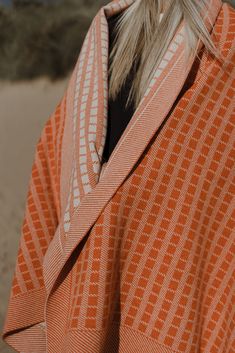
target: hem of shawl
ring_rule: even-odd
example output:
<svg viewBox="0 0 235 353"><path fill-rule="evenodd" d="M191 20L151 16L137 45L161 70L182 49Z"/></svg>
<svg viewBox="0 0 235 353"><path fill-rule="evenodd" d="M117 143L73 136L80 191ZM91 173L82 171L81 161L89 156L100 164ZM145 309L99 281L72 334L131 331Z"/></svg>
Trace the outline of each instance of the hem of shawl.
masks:
<svg viewBox="0 0 235 353"><path fill-rule="evenodd" d="M46 336L43 324L44 322L44 309L46 298L46 292L44 288L41 289L24 293L15 297L10 297L3 330L1 335L3 341L14 349L19 352L26 351L27 353L31 352L38 353L45 352L46 340Z"/></svg>
<svg viewBox="0 0 235 353"><path fill-rule="evenodd" d="M73 352L76 346L77 351L89 353L97 353L101 351L125 353L141 352L148 353L178 353L180 352L159 342L152 337L146 335L140 331L134 329L124 324L112 323L107 329L99 330L86 328L79 330L69 330L67 333L63 352Z"/></svg>

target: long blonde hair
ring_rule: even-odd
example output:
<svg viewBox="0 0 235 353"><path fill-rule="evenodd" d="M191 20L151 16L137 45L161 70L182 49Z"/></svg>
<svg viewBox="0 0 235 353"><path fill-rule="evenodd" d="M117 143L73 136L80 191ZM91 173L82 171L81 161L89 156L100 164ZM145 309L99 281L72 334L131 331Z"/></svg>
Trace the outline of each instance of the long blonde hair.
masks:
<svg viewBox="0 0 235 353"><path fill-rule="evenodd" d="M109 97L114 100L125 81L131 69L136 65L137 69L127 101L126 106L133 100L136 109L142 98L155 70L161 61L182 19L185 19L185 32L187 37L186 44L186 55L188 58L194 53L198 39L200 38L205 46L206 50L220 60L221 58L219 51L215 46L206 27L201 13L207 13L210 0L135 0L127 9L120 14L117 23L114 45L110 54L109 71ZM159 15L163 12L163 16Z"/></svg>

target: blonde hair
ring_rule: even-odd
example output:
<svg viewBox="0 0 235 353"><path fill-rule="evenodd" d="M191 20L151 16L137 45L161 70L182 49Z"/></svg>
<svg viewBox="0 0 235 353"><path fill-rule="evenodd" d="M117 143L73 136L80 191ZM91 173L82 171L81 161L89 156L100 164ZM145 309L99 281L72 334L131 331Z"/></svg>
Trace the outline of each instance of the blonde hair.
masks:
<svg viewBox="0 0 235 353"><path fill-rule="evenodd" d="M221 58L219 51L215 46L207 29L201 14L207 13L210 0L135 0L126 10L121 13L117 21L114 45L110 54L109 71L109 95L110 99L115 99L121 87L125 81L130 71L134 66L138 68L131 86L130 93L126 103L126 107L133 100L136 109L147 88L157 67L161 61L182 19L185 19L186 47L186 55L188 58L195 52L198 39L200 38L205 46L206 50L220 60ZM159 15L163 12L163 16Z"/></svg>

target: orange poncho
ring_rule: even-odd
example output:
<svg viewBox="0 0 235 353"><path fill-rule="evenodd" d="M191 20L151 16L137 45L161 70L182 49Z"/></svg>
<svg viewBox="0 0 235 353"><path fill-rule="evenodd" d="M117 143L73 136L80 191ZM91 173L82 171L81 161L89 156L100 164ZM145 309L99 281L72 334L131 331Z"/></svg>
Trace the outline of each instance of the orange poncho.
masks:
<svg viewBox="0 0 235 353"><path fill-rule="evenodd" d="M36 148L19 248L3 335L3 339L18 352L35 353L156 353L235 353L234 318L234 243L235 215L234 202L235 186L234 163L235 158L234 139L235 116L234 111L235 62L234 43L235 11L230 5L219 0L212 0L205 22L216 45L227 60L227 71L218 60L207 55L200 40L197 47L201 61L195 56L186 68L184 59L183 20L177 31L142 100L107 163L103 167L100 163L106 135L108 94L108 29L107 18L130 6L136 0L118 0L102 7L94 18L85 38L80 54L64 96L46 123Z"/></svg>

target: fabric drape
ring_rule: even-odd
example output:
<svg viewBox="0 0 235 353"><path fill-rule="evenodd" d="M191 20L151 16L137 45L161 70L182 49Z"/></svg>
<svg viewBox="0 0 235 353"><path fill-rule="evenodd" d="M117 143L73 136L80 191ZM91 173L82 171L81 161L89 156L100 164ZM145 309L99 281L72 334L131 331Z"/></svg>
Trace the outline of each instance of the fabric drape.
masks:
<svg viewBox="0 0 235 353"><path fill-rule="evenodd" d="M107 128L108 85L107 81L108 45L108 18L131 6L135 0L118 0L101 7L91 23L65 93L55 110L46 123L36 146L16 264L2 338L18 352L37 353L112 353L116 352L201 353L216 352L231 353L235 351L234 332L234 245L235 214L234 205L235 182L234 167L235 152L234 147L234 83L235 64L234 41L235 10L228 4L217 0L211 0L209 13L203 18L213 40L227 61L226 71L222 64L207 54L199 39L196 56L186 65L184 59L184 21L179 27L143 98L105 165L101 161Z"/></svg>

